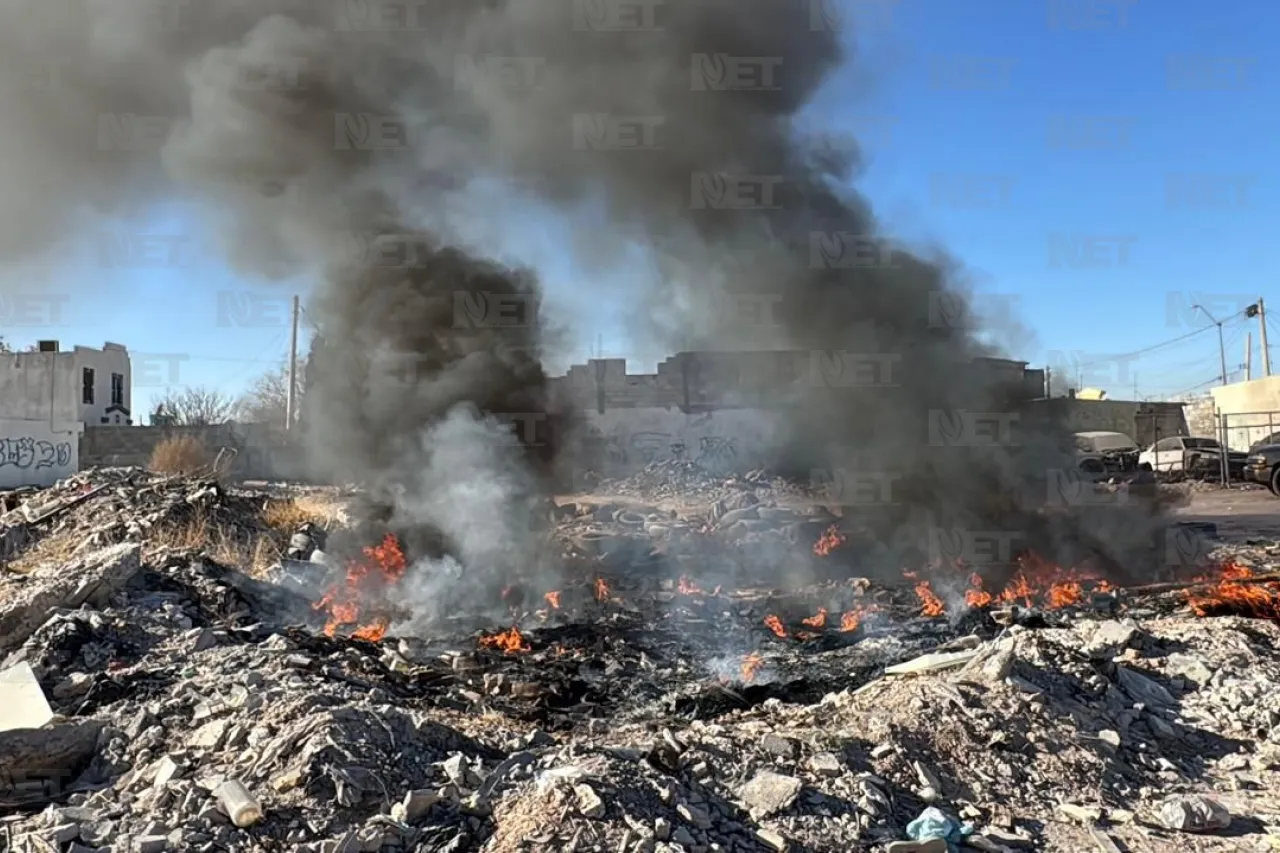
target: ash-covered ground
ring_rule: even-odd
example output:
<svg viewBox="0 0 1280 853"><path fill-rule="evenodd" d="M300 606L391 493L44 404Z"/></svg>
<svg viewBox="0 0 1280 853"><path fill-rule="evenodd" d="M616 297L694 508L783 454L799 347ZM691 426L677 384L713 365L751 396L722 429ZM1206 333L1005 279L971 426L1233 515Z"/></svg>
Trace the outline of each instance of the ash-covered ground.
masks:
<svg viewBox="0 0 1280 853"><path fill-rule="evenodd" d="M1280 675L1280 587L1270 580L1280 545L1224 521L1222 539L1208 526L1233 499L1215 491L1186 510L1206 548L1204 565L1128 586L1028 561L1004 588L985 588L963 573L868 579L850 573L858 545L848 522L814 496L763 471L727 478L685 467L681 472L652 470L558 501L546 544L563 566L558 587L543 589L538 571L492 591L493 600L422 626L398 612L397 588L414 564L413 550L366 517L368 501L335 489L247 488L123 469L88 471L52 489L13 496L0 525L5 571L0 582L0 796L6 849L50 851L687 851L903 851L952 849L1076 851L1263 850L1280 838L1280 704L1273 687ZM228 783L240 783L261 813L244 815L228 797ZM679 510L667 486L679 481Z"/></svg>

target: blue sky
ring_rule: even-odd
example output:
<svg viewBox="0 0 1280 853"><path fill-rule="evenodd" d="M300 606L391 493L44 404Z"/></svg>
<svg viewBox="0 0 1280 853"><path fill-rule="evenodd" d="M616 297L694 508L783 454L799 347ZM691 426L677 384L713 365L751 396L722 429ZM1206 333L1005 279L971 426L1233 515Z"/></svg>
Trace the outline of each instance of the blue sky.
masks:
<svg viewBox="0 0 1280 853"><path fill-rule="evenodd" d="M942 248L961 263L983 309L998 317L1017 315L1027 334L1000 334L1015 357L1075 374L1117 397L1157 397L1213 384L1219 372L1217 333L1189 305L1199 302L1222 320L1234 316L1257 296L1271 298L1280 331L1280 289L1274 288L1280 251L1270 229L1276 221L1277 79L1268 51L1280 33L1280 7L1252 0L1215 4L1186 0L896 0L846 0L846 10L862 10L865 27L854 37L858 58L830 84L805 117L805 122L858 136L867 150L866 172L858 181L891 233L927 248ZM92 292L61 305L53 328L23 325L2 332L15 344L56 336L65 346L116 341L134 350L134 408L141 415L168 384L214 385L233 395L288 356L288 297L306 284L265 286L238 278L212 257L197 253L153 269L117 268L90 257L43 275L96 279ZM525 255L543 270L552 302L578 274L564 228L544 223L508 241L508 252ZM578 361L603 337L605 355L635 357L622 332L625 311L595 305L581 323ZM1262 370L1256 323L1229 319L1225 328L1228 370L1239 379L1246 331L1254 331L1254 376ZM142 230L158 235L187 232L180 209L160 206ZM145 251L161 256L176 248L152 244ZM630 369L652 368L648 357Z"/></svg>

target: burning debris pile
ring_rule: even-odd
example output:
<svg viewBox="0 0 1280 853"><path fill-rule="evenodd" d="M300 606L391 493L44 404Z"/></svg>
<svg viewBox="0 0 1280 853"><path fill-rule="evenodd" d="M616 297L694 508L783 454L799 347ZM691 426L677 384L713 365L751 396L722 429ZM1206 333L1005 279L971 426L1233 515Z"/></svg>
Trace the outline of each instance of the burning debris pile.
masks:
<svg viewBox="0 0 1280 853"><path fill-rule="evenodd" d="M1267 793L1280 783L1279 583L1268 551L1219 544L1215 563L1177 580L1134 588L1028 560L1004 587L985 589L958 572L955 589L908 574L892 584L845 577L782 589L703 556L742 547L724 508L688 517L640 510L561 506L556 535L566 566L559 588L538 588L538 575L512 579L486 610L457 614L424 634L396 606L420 556L391 531L350 522L356 499L325 519L294 517L271 569L257 572L244 553L165 535L176 506L248 531L271 531L280 496L128 471L96 471L32 497L4 518L11 549L0 587L0 795L13 850L236 850L679 851L945 850L948 837L958 850L1165 851L1199 830L1198 850L1235 850L1280 829L1280 806ZM817 514L791 559L827 563L851 546L838 522ZM92 530L99 538L73 553L57 547L61 538L83 541ZM584 547L584 526L612 544ZM344 550L343 535L358 530L364 547Z"/></svg>

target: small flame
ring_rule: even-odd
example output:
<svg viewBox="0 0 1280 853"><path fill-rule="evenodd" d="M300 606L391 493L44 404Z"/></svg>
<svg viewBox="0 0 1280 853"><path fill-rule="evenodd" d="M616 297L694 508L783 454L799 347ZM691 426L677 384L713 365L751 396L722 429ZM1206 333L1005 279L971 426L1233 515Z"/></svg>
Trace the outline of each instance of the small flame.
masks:
<svg viewBox="0 0 1280 853"><path fill-rule="evenodd" d="M477 643L481 648L492 648L507 652L530 651L531 647L516 626L512 626L509 630L498 633L481 637Z"/></svg>
<svg viewBox="0 0 1280 853"><path fill-rule="evenodd" d="M752 653L744 658L741 667L741 680L745 683L750 683L754 681L757 674L764 664L763 658L757 653Z"/></svg>
<svg viewBox="0 0 1280 853"><path fill-rule="evenodd" d="M921 615L931 617L942 615L945 609L943 602L934 594L928 581L919 581L915 587L916 594L920 599L922 604Z"/></svg>
<svg viewBox="0 0 1280 853"><path fill-rule="evenodd" d="M813 545L814 554L825 557L846 543L848 537L839 530L838 525L832 524Z"/></svg>
<svg viewBox="0 0 1280 853"><path fill-rule="evenodd" d="M980 608L987 607L994 600L992 595L985 591L982 577L975 572L969 576L970 589L966 591L965 598L967 605L972 608Z"/></svg>
<svg viewBox="0 0 1280 853"><path fill-rule="evenodd" d="M856 607L843 613L841 617L841 632L849 633L857 630L866 615L876 612L879 608L873 604Z"/></svg>
<svg viewBox="0 0 1280 853"><path fill-rule="evenodd" d="M803 624L814 628L823 628L826 622L828 610L820 607L816 615L805 619L801 620Z"/></svg>
<svg viewBox="0 0 1280 853"><path fill-rule="evenodd" d="M357 626L351 635L355 638L376 641L384 638L390 623L383 615L367 620L363 613L366 599L375 597L387 587L396 584L406 572L406 562L397 538L388 532L380 544L362 549L363 557L352 561L348 564L344 582L329 589L313 607L317 610L327 610L328 616L323 630L326 636L335 637L342 626Z"/></svg>
<svg viewBox="0 0 1280 853"><path fill-rule="evenodd" d="M594 584L594 593L596 600L603 602L610 598L610 589L606 581L600 577L596 577Z"/></svg>
<svg viewBox="0 0 1280 853"><path fill-rule="evenodd" d="M558 591L551 591L544 594L544 599L552 609L560 609L561 605L561 593Z"/></svg>
<svg viewBox="0 0 1280 853"><path fill-rule="evenodd" d="M763 621L765 625L776 635L781 638L787 638L788 634L780 618L773 614L768 614Z"/></svg>
<svg viewBox="0 0 1280 853"><path fill-rule="evenodd" d="M701 595L706 593L698 585L690 580L687 575L683 575L678 579L677 590L679 594L688 596Z"/></svg>

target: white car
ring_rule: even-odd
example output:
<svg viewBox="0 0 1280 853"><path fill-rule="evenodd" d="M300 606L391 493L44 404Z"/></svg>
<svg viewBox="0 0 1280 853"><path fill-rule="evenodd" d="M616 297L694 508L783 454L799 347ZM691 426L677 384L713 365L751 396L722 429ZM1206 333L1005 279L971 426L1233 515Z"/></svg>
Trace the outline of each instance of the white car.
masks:
<svg viewBox="0 0 1280 853"><path fill-rule="evenodd" d="M1215 439L1177 436L1160 440L1139 456L1139 467L1147 470L1162 471L1206 470L1215 471L1219 469L1223 452L1222 445ZM1230 472L1233 476L1239 476L1236 469L1242 469L1247 454L1228 450L1227 455Z"/></svg>

